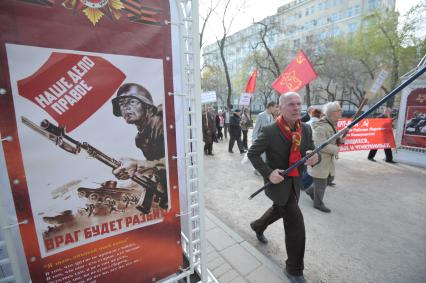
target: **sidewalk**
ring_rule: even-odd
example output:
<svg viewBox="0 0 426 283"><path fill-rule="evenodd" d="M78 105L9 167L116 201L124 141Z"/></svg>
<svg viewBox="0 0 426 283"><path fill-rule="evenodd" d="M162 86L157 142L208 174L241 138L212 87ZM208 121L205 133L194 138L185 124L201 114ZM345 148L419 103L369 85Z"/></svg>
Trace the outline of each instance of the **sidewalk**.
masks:
<svg viewBox="0 0 426 283"><path fill-rule="evenodd" d="M208 268L220 283L261 282L275 283L282 282L287 283L289 281L282 272L280 267L260 252L207 210L206 211L206 226L207 248L207 254Z"/></svg>

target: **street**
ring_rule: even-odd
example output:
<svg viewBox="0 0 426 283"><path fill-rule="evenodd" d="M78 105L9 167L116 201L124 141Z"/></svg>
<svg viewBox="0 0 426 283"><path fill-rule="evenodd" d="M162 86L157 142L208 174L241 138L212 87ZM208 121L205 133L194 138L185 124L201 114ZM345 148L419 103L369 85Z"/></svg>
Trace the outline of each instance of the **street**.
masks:
<svg viewBox="0 0 426 283"><path fill-rule="evenodd" d="M342 153L336 163L336 187L327 187L324 202L332 211L329 215L313 208L311 199L302 191L299 204L304 216L307 236L305 258L305 276L308 282L417 282L422 283L426 282L426 169L402 164L388 164L383 161L384 155L383 150L379 150L375 162L367 160L368 151ZM286 257L283 226L281 219L264 231L269 243L265 245L258 242L253 231L249 228L249 223L260 216L273 203L262 193L250 201L248 196L263 185L262 177L254 175L250 162L241 165L242 156L234 146L234 154L228 153L228 140L222 141L213 145L214 156L204 156L205 200L207 208L216 216L242 237L283 268Z"/></svg>

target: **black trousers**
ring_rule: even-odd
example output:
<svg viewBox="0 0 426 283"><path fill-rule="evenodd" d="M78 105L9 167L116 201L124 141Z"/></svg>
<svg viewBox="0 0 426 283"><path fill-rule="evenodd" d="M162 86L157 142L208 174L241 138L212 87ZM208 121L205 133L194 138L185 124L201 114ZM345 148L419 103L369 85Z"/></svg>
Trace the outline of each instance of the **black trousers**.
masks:
<svg viewBox="0 0 426 283"><path fill-rule="evenodd" d="M283 221L285 233L285 244L288 257L286 261L286 268L289 273L295 276L303 275L305 246L306 238L304 222L303 216L297 202L294 190L292 190L287 203L283 206L274 205L265 212L260 218L253 222L256 232L263 232L267 227L269 225L283 217Z"/></svg>
<svg viewBox="0 0 426 283"><path fill-rule="evenodd" d="M242 153L244 150L243 144L242 143L241 138L240 136L230 135L229 146L228 150L230 151L228 152L232 152L235 142L236 140L238 147L239 151Z"/></svg>
<svg viewBox="0 0 426 283"><path fill-rule="evenodd" d="M384 149L384 150L386 158L386 161L393 161L393 159L392 150L389 148L388 148ZM377 152L377 150L370 150L368 157L370 159L374 158Z"/></svg>
<svg viewBox="0 0 426 283"><path fill-rule="evenodd" d="M224 136L226 140L227 138L227 136L229 132L229 123L225 123L224 126Z"/></svg>
<svg viewBox="0 0 426 283"><path fill-rule="evenodd" d="M248 143L247 139L248 129L247 131L243 130L242 131L243 137L242 144L243 142L244 149L248 149Z"/></svg>
<svg viewBox="0 0 426 283"><path fill-rule="evenodd" d="M222 127L219 127L218 125L217 130L218 133L217 138L219 140L223 140Z"/></svg>
<svg viewBox="0 0 426 283"><path fill-rule="evenodd" d="M204 150L205 154L212 154L213 144L213 142L209 143L206 142L204 146Z"/></svg>

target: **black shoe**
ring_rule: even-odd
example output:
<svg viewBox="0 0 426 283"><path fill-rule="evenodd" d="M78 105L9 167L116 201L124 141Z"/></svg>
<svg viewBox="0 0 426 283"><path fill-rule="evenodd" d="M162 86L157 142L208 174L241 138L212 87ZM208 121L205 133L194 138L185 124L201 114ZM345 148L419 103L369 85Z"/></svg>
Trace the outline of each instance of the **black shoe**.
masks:
<svg viewBox="0 0 426 283"><path fill-rule="evenodd" d="M228 150L229 153L235 153L231 150Z"/></svg>
<svg viewBox="0 0 426 283"><path fill-rule="evenodd" d="M287 276L291 283L307 283L307 282L303 275L298 276L292 275L285 269L284 269L283 273Z"/></svg>
<svg viewBox="0 0 426 283"><path fill-rule="evenodd" d="M327 184L330 186L335 186L337 184L333 182L331 182Z"/></svg>
<svg viewBox="0 0 426 283"><path fill-rule="evenodd" d="M368 158L368 160L375 162L377 161L373 158Z"/></svg>
<svg viewBox="0 0 426 283"><path fill-rule="evenodd" d="M215 155L211 152L209 153L207 154L213 156Z"/></svg>
<svg viewBox="0 0 426 283"><path fill-rule="evenodd" d="M398 163L392 160L385 160L385 162L393 164L394 164Z"/></svg>
<svg viewBox="0 0 426 283"><path fill-rule="evenodd" d="M307 190L305 190L305 193L313 200L314 200L314 196L313 193Z"/></svg>
<svg viewBox="0 0 426 283"><path fill-rule="evenodd" d="M321 211L326 213L330 213L332 211L324 205L315 206L314 204L314 208L315 208Z"/></svg>
<svg viewBox="0 0 426 283"><path fill-rule="evenodd" d="M261 233L257 232L255 228L254 227L254 222L251 222L250 225L251 229L256 233L256 236L259 241L264 244L267 244L268 242L268 241L265 236Z"/></svg>

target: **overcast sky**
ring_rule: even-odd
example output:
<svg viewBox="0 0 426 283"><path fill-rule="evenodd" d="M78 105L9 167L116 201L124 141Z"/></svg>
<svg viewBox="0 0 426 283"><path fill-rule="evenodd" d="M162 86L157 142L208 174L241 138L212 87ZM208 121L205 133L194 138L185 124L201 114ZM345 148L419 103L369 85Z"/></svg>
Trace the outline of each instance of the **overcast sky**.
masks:
<svg viewBox="0 0 426 283"><path fill-rule="evenodd" d="M258 21L268 16L275 14L277 10L277 8L291 1L292 0L247 0L248 3L243 12L239 14L237 18L232 25L231 34L246 27L250 25L254 21L252 20ZM396 0L396 9L403 14L410 8L418 3L424 1L426 4L426 0ZM214 34L221 31L220 29L218 30L212 27L220 28L220 24L216 23L212 24L213 20L209 24L209 28L206 32L205 38L208 44L215 40L215 36ZM203 3L210 2L210 0L201 0L200 3L200 15L205 15L205 6L203 6ZM238 0L234 3L241 3L243 0Z"/></svg>

